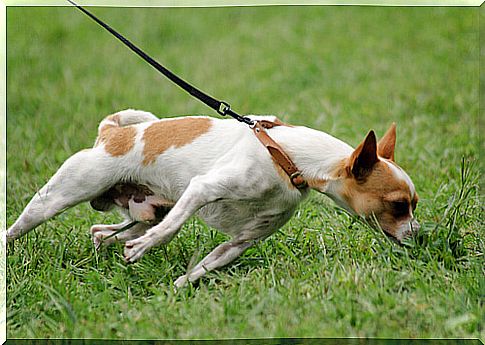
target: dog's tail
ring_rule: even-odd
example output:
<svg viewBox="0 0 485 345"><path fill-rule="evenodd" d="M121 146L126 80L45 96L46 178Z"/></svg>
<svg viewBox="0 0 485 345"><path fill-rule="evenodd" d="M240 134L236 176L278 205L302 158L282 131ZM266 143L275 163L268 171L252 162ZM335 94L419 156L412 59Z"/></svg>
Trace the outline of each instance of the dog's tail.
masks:
<svg viewBox="0 0 485 345"><path fill-rule="evenodd" d="M108 116L102 120L99 126L99 131L106 126L111 127L122 127L140 123L159 120L156 116L148 112L137 110L127 109Z"/></svg>
<svg viewBox="0 0 485 345"><path fill-rule="evenodd" d="M105 132L111 128L116 127L122 127L136 124L144 122L156 121L159 120L156 116L148 112L137 110L127 109L108 116L101 121L98 127L98 137L96 141L95 146L97 146L99 140Z"/></svg>

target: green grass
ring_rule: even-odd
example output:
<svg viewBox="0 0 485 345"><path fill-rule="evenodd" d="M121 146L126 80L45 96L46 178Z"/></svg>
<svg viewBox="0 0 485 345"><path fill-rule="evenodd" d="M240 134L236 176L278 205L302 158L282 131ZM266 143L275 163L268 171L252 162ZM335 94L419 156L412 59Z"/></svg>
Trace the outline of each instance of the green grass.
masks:
<svg viewBox="0 0 485 345"><path fill-rule="evenodd" d="M356 146L371 127L381 136L393 120L398 123L397 161L412 176L421 198L416 215L422 226L421 234L401 247L337 208L322 195L313 194L282 229L229 266L202 279L200 283L173 294L171 284L194 259L201 257L226 238L193 218L169 245L151 250L138 264L124 265L120 244L95 253L88 232L91 223L116 222L118 215L97 213L84 204L73 208L9 246L7 264L7 337L173 338L310 337L484 337L483 200L478 191L480 174L478 111L479 53L478 8L276 7L253 8L181 9L131 9L97 8L92 10L174 71L215 96L228 101L241 113L276 114L283 120L324 130ZM180 91L83 15L71 8L12 8L7 9L8 69L7 223L11 225L34 192L40 188L68 156L93 144L98 122L106 115L128 107L148 110L160 116L212 113L204 106Z"/></svg>

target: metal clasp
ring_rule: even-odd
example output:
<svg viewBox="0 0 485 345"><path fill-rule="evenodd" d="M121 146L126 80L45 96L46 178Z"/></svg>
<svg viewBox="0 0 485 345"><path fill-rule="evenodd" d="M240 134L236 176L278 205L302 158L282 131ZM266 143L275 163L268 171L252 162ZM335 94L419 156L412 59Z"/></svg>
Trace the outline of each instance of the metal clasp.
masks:
<svg viewBox="0 0 485 345"><path fill-rule="evenodd" d="M303 178L300 171L297 171L292 174L291 173L290 179L291 183L298 189L303 189L307 187L308 185L306 181ZM297 181L298 178L301 181Z"/></svg>
<svg viewBox="0 0 485 345"><path fill-rule="evenodd" d="M221 101L219 107L219 109L217 111L220 115L225 116L227 113L229 109L230 111L231 106L227 103L223 101Z"/></svg>

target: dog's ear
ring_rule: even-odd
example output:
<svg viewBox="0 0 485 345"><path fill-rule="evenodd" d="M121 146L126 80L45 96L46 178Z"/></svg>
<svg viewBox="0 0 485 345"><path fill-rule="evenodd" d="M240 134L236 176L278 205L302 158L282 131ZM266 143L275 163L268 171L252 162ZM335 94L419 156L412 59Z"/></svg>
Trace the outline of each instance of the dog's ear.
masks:
<svg viewBox="0 0 485 345"><path fill-rule="evenodd" d="M390 127L382 138L378 141L377 149L378 155L389 160L394 161L394 154L396 139L396 123L392 123Z"/></svg>
<svg viewBox="0 0 485 345"><path fill-rule="evenodd" d="M351 175L357 179L362 179L366 177L371 171L374 165L378 162L377 149L377 142L375 134L372 129L367 135L363 142L355 149L350 158L349 165L349 171Z"/></svg>

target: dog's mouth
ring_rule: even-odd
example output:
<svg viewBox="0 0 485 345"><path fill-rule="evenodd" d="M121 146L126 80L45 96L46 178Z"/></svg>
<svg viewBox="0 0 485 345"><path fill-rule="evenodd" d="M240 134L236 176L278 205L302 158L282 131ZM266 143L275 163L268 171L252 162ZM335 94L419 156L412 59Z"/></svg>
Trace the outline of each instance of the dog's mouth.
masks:
<svg viewBox="0 0 485 345"><path fill-rule="evenodd" d="M381 225L376 216L375 215L364 218L365 222L373 228L379 230L384 233L387 238L393 242L402 245L403 241L412 237L416 235L420 228L420 224L413 218L397 227L392 229L393 231L390 230L386 227Z"/></svg>
<svg viewBox="0 0 485 345"><path fill-rule="evenodd" d="M386 237L392 242L399 245L402 245L402 240L399 240L398 238L391 234L386 231L383 231Z"/></svg>
<svg viewBox="0 0 485 345"><path fill-rule="evenodd" d="M413 218L407 223L403 224L404 229L399 229L397 232L397 236L387 231L383 231L388 238L394 242L399 244L402 245L404 240L409 239L418 234L420 228L420 224Z"/></svg>

